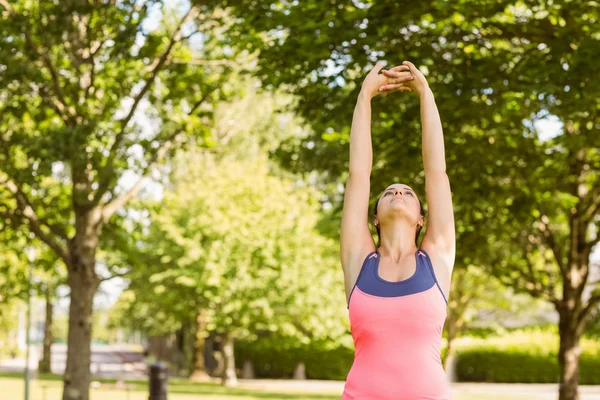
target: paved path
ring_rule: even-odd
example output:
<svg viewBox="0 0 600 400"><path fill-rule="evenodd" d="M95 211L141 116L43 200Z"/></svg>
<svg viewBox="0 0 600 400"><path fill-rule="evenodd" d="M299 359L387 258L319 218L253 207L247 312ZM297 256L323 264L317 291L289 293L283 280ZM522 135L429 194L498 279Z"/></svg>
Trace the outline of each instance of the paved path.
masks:
<svg viewBox="0 0 600 400"><path fill-rule="evenodd" d="M90 369L95 377L125 379L145 379L147 367L144 361L143 355L138 351L133 351L131 346L105 345L92 345L92 352ZM56 374L63 374L66 363L66 345L62 344L55 344L52 346L51 371ZM0 372L20 372L24 370L25 364L25 358L18 358L9 360L0 360ZM41 347L36 346L32 346L29 365L32 370L37 370L38 363L41 356Z"/></svg>
<svg viewBox="0 0 600 400"><path fill-rule="evenodd" d="M92 345L92 363L91 367L94 377L129 379L146 379L147 366L144 364L143 355L125 346ZM454 396L481 400L492 399L496 397L518 400L557 400L558 384L497 384L475 383L456 383L452 385ZM251 389L264 390L279 392L304 392L308 393L341 394L343 390L344 381L304 380L269 380L265 379L249 380L239 379L240 387ZM63 374L66 360L66 345L55 344L52 348L52 373ZM0 360L0 371L22 372L25 364L25 359ZM580 386L581 400L600 400L600 386ZM36 370L41 349L37 347L33 347L29 365Z"/></svg>
<svg viewBox="0 0 600 400"><path fill-rule="evenodd" d="M453 383L452 388L454 396L466 397L466 396L483 400L494 397L503 398L510 398L516 400L555 400L558 396L558 384L498 384L476 383ZM308 392L337 394L343 391L344 382L336 381L330 381L308 380L304 381L284 380L244 380L239 380L240 386L244 388L283 392L287 391L294 392ZM600 400L600 386L580 386L581 400Z"/></svg>

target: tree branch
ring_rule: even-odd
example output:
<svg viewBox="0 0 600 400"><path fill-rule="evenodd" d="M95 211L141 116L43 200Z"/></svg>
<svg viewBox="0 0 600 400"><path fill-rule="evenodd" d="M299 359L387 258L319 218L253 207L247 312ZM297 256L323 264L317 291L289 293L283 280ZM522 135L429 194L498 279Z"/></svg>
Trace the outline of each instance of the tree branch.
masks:
<svg viewBox="0 0 600 400"><path fill-rule="evenodd" d="M133 96L134 101L132 106L128 113L121 121L121 129L117 134L114 142L110 150L111 157L115 154L125 134L125 129L133 116L141 100L153 84L161 68L169 61L174 45L180 41L181 37L181 31L184 25L196 15L196 7L191 7L187 14L182 19L175 30L172 34L169 44L163 53L159 58L155 59L153 63L150 67L150 77L145 81L143 86L139 93L135 96Z"/></svg>
<svg viewBox="0 0 600 400"><path fill-rule="evenodd" d="M583 199L586 206L583 212L583 219L591 221L597 215L600 210L600 186L596 186L591 192L587 198Z"/></svg>
<svg viewBox="0 0 600 400"><path fill-rule="evenodd" d="M558 304L559 300L555 296L553 292L547 287L543 287L535 277L534 267L529 258L526 255L524 258L527 265L527 272L520 268L516 268L517 273L526 281L524 285L515 282L508 277L499 277L500 281L506 285L514 287L518 289L544 298L548 301L554 304ZM527 249L524 249L527 255Z"/></svg>
<svg viewBox="0 0 600 400"><path fill-rule="evenodd" d="M550 226L549 221L546 215L543 215L541 221L540 220L542 229L540 229L545 240L548 245L552 251L559 267L563 274L565 270L565 266L560 248L557 244L554 234ZM543 220L545 216L546 221Z"/></svg>
<svg viewBox="0 0 600 400"><path fill-rule="evenodd" d="M187 60L179 58L173 58L171 61L174 63L184 64L197 65L235 65L234 61L225 59L223 60L213 60L193 59Z"/></svg>
<svg viewBox="0 0 600 400"><path fill-rule="evenodd" d="M181 126L168 136L150 158L147 165L144 169L140 178L132 188L121 196L104 206L103 211L103 219L106 224L110 218L116 211L139 193L146 179L148 178L152 168L162 160L169 150L177 136L184 131L184 127ZM192 115L209 96L211 92L206 92L192 107L188 114L188 116Z"/></svg>
<svg viewBox="0 0 600 400"><path fill-rule="evenodd" d="M8 208L9 209L5 204L1 204L7 211L0 211L0 215L1 217L9 219L12 224L12 228L19 227L22 223L23 222L19 220L15 212L13 211L8 211ZM9 225L5 224L3 224L2 229L1 227L0 232L4 232L6 230Z"/></svg>
<svg viewBox="0 0 600 400"><path fill-rule="evenodd" d="M104 223L107 223L111 216L120 208L139 193L144 183L148 178L153 167L160 161L170 148L174 139L184 130L180 127L166 139L158 149L145 168L140 178L131 189L116 199L109 203L104 207L102 212Z"/></svg>
<svg viewBox="0 0 600 400"><path fill-rule="evenodd" d="M102 213L104 223L107 223L110 218L115 212L138 194L142 188L143 184L147 179L149 175L146 173L144 173L132 188L121 196L105 206Z"/></svg>
<svg viewBox="0 0 600 400"><path fill-rule="evenodd" d="M13 11L13 10L9 3L5 0L0 0L0 5L1 5L8 11L6 12L12 13Z"/></svg>
<svg viewBox="0 0 600 400"><path fill-rule="evenodd" d="M62 258L65 263L69 266L69 257L66 247L62 245L52 235L47 233L42 230L42 226L46 226L48 228L56 235L63 239L68 240L65 233L63 237L63 232L58 228L39 219L25 194L13 180L9 179L4 182L4 184L13 195L17 201L17 205L22 214L27 220L32 231L44 242L55 251L58 256Z"/></svg>
<svg viewBox="0 0 600 400"><path fill-rule="evenodd" d="M34 42L32 37L28 31L23 26L23 31L27 42L34 52L37 55L42 58L42 62L50 72L52 80L53 90L64 112L68 114L70 118L74 118L76 116L76 112L74 108L68 105L63 94L59 78L59 74L48 54L46 52L42 52L38 46Z"/></svg>
<svg viewBox="0 0 600 400"><path fill-rule="evenodd" d="M584 324L586 323L586 319L591 316L591 313L594 308L599 304L600 304L600 293L591 296L587 303L586 307L584 307L579 316L578 320L578 324Z"/></svg>
<svg viewBox="0 0 600 400"><path fill-rule="evenodd" d="M35 213L35 208L26 195L16 180L12 180L6 172L7 179L3 182L16 199L21 211L26 218L30 218L31 213L35 217L36 221L47 228L59 238L68 241L68 236L65 230L61 227L55 224L50 223L46 219L37 217ZM0 144L5 154L7 160L10 162L10 156L8 144L0 134Z"/></svg>
<svg viewBox="0 0 600 400"><path fill-rule="evenodd" d="M56 101L56 99L48 95L48 89L44 85L40 83L36 85L33 83L30 84L31 89L37 91L39 95L43 102L49 105L60 117L66 124L67 118L65 117L63 105Z"/></svg>
<svg viewBox="0 0 600 400"><path fill-rule="evenodd" d="M527 265L528 271L528 277L530 278L530 282L531 286L530 290L534 290L536 293L544 295L546 298L552 302L555 302L559 300L555 297L550 288L542 286L539 279L536 279L535 274L534 268L533 264L529 258L529 257L525 256L525 260Z"/></svg>
<svg viewBox="0 0 600 400"><path fill-rule="evenodd" d="M527 26L527 31L520 29L514 29L518 27L513 24L510 25L488 20L486 23L486 28L494 28L498 31L493 33L488 31L482 33L482 38L499 38L511 40L516 37L519 38L526 38L532 42L539 41L550 41L555 38L552 29L549 30L541 24L537 26L529 24ZM539 28L542 28L537 30L537 32L532 29Z"/></svg>
<svg viewBox="0 0 600 400"><path fill-rule="evenodd" d="M600 224L595 224L596 226L596 238L587 243L585 247L586 247L586 254L590 252L594 247L596 245L599 243L600 243Z"/></svg>
<svg viewBox="0 0 600 400"><path fill-rule="evenodd" d="M68 111L70 117L74 117L76 114L74 108L69 107L63 95L59 79L59 75L50 58L47 53L41 51L37 45L35 44L29 31L27 30L24 24L22 28L27 43L37 56L41 57L43 63L49 71L52 78L53 90L63 110L63 114ZM9 15L14 16L16 12L6 0L0 0L0 4L6 9Z"/></svg>
<svg viewBox="0 0 600 400"><path fill-rule="evenodd" d="M28 43L34 50L42 59L44 63L50 72L52 77L52 82L54 87L54 91L59 101L64 107L65 110L68 111L70 117L72 117L76 114L73 108L68 106L63 95L60 82L58 73L49 57L46 53L42 53L35 45L29 34L25 33L26 38Z"/></svg>
<svg viewBox="0 0 600 400"><path fill-rule="evenodd" d="M99 40L92 43L90 29L90 19L86 16L79 16L77 21L79 37L75 36L73 43L79 42L79 46L73 46L75 59L77 59L81 65L81 63L85 63L89 65L89 71L81 72L80 81L80 86L84 91L84 96L79 98L79 104L83 104L87 101L95 83L95 57L98 52L105 43Z"/></svg>
<svg viewBox="0 0 600 400"><path fill-rule="evenodd" d="M100 282L103 282L111 280L115 278L123 277L127 275L132 271L128 270L126 271L121 273L117 273L111 274L111 276L103 278L100 279Z"/></svg>

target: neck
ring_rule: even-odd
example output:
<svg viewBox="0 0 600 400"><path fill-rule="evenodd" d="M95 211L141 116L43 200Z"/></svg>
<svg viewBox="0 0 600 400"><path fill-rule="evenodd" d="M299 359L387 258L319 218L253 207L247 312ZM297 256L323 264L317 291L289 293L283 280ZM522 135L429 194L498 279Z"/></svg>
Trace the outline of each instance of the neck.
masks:
<svg viewBox="0 0 600 400"><path fill-rule="evenodd" d="M418 249L415 242L415 238L417 226L410 223L403 219L399 219L381 225L380 230L381 244L378 250L382 256L391 256L396 260L398 260L405 256L414 254Z"/></svg>

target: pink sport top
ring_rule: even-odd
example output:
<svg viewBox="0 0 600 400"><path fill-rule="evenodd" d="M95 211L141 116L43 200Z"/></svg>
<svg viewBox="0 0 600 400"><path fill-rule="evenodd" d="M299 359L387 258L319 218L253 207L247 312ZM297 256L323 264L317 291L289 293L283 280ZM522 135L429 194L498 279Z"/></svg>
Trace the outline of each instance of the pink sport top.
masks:
<svg viewBox="0 0 600 400"><path fill-rule="evenodd" d="M342 400L356 399L399 400L452 400L450 385L441 362L441 348L442 330L446 317L447 301L438 283L429 257L423 249L415 253L417 269L413 276L400 282L391 282L383 279L378 275L379 252L372 252L365 259L355 285L351 292L348 306L351 329L355 350L354 360L345 384Z"/></svg>

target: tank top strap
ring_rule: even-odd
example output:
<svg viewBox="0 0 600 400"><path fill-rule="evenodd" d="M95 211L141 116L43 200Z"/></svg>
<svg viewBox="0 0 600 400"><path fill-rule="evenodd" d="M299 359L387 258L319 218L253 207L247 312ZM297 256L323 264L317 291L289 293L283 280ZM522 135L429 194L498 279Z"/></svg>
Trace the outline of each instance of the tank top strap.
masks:
<svg viewBox="0 0 600 400"><path fill-rule="evenodd" d="M418 260L422 260L427 267L431 274L435 283L443 297L443 298L446 303L448 306L448 302L445 295L442 290L440 286L434 271L431 260L429 256L425 250L419 248L418 253Z"/></svg>

